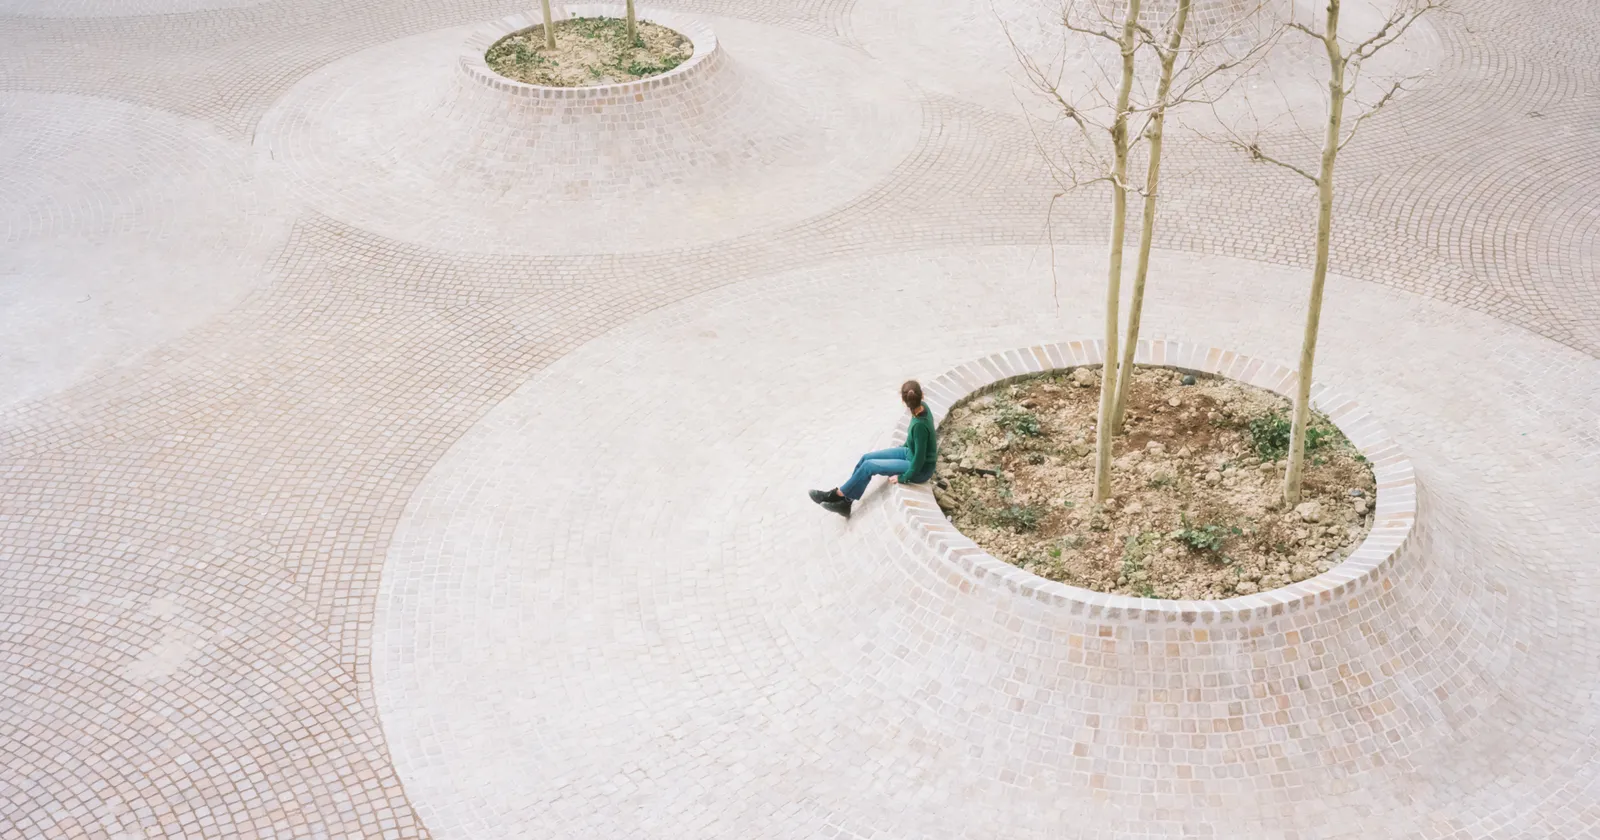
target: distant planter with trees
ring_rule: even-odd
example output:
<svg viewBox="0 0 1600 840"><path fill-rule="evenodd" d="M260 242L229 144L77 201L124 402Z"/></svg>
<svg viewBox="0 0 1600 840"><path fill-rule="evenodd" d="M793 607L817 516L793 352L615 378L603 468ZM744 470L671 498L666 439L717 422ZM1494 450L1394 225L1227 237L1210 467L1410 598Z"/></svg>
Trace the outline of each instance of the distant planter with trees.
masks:
<svg viewBox="0 0 1600 840"><path fill-rule="evenodd" d="M483 58L489 67L502 76L525 84L555 87L578 87L615 84L653 77L669 72L693 56L695 46L688 37L663 25L637 19L633 1L628 0L623 18L578 16L554 21L549 0L542 3L543 23L505 36L490 47Z"/></svg>

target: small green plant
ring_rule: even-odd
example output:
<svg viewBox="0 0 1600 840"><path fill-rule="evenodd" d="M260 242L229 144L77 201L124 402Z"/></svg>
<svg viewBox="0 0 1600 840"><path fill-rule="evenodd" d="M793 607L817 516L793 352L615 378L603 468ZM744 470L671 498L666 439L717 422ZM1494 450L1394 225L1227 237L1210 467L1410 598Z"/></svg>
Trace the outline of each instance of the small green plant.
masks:
<svg viewBox="0 0 1600 840"><path fill-rule="evenodd" d="M1274 411L1251 419L1247 426L1253 447L1260 458L1270 461L1281 460L1288 455L1292 432L1292 420L1283 413ZM1338 435L1337 430L1315 418L1307 428L1305 446L1308 453L1315 451L1336 439Z"/></svg>
<svg viewBox="0 0 1600 840"><path fill-rule="evenodd" d="M1059 559L1066 549L1076 549L1082 546L1085 540L1083 536L1074 534L1061 537L1056 543L1047 549L1049 556L1055 559Z"/></svg>
<svg viewBox="0 0 1600 840"><path fill-rule="evenodd" d="M1228 538L1242 534L1242 530L1236 526L1226 526L1214 523L1201 526L1197 526L1190 522L1187 515L1182 515L1180 529L1172 534L1176 539L1186 544L1193 550L1213 554L1219 554Z"/></svg>
<svg viewBox="0 0 1600 840"><path fill-rule="evenodd" d="M995 493L1003 502L1010 503L1013 498L1014 489L1011 482L1007 476L1003 474L998 474L995 479Z"/></svg>
<svg viewBox="0 0 1600 840"><path fill-rule="evenodd" d="M996 523L1001 526L1017 532L1030 532L1037 529L1041 516L1041 512L1037 506L1010 504L996 511L995 516Z"/></svg>
<svg viewBox="0 0 1600 840"><path fill-rule="evenodd" d="M666 73L682 63L684 57L668 56L655 63L642 62L636 60L629 64L626 69L629 74L642 77Z"/></svg>
<svg viewBox="0 0 1600 840"><path fill-rule="evenodd" d="M591 18L578 16L571 19L571 28L583 37L588 38L595 38L616 28L612 19L596 17Z"/></svg>
<svg viewBox="0 0 1600 840"><path fill-rule="evenodd" d="M1122 575L1130 577L1144 568L1144 561L1159 540L1160 534L1154 531L1146 531L1129 535L1125 542L1122 558Z"/></svg>
<svg viewBox="0 0 1600 840"><path fill-rule="evenodd" d="M1278 411L1256 417L1250 420L1247 428L1253 446L1258 456L1265 460L1274 461L1282 459L1287 455L1292 428L1290 419Z"/></svg>
<svg viewBox="0 0 1600 840"><path fill-rule="evenodd" d="M1169 473L1162 473L1151 478L1147 483L1148 489L1161 489L1177 485L1177 477Z"/></svg>
<svg viewBox="0 0 1600 840"><path fill-rule="evenodd" d="M1038 418L1034 413L1009 402L1004 402L997 405L995 420L997 426L1009 434L1018 437L1039 437L1043 432Z"/></svg>

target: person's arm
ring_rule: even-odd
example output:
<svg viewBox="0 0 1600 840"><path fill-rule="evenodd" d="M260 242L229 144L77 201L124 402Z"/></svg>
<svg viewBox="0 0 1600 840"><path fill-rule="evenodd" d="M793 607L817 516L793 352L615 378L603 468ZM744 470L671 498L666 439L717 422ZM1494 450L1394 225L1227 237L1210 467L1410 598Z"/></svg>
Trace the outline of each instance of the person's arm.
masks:
<svg viewBox="0 0 1600 840"><path fill-rule="evenodd" d="M908 447L911 451L910 465L908 469L898 477L900 482L910 482L912 476L921 471L926 465L928 456L933 448L929 439L931 433L929 429L931 424L914 423L907 441Z"/></svg>

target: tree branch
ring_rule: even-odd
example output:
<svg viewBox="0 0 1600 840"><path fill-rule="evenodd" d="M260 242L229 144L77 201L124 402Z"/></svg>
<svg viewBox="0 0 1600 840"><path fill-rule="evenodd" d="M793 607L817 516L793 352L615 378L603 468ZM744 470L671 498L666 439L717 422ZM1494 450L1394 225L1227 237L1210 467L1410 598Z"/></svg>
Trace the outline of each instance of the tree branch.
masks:
<svg viewBox="0 0 1600 840"><path fill-rule="evenodd" d="M1326 41L1326 36L1322 33L1318 32L1305 25L1295 21L1289 21L1284 24L1286 28L1300 31L1318 41Z"/></svg>
<svg viewBox="0 0 1600 840"><path fill-rule="evenodd" d="M1030 82L1035 89L1056 103L1064 116L1074 121L1082 132L1087 133L1089 122L1079 109L1069 102L1061 95L1059 82L1052 82L1049 75L1017 44L1007 25L1002 22L1002 30Z"/></svg>
<svg viewBox="0 0 1600 840"><path fill-rule="evenodd" d="M1252 161L1269 163L1298 175L1315 185L1320 183L1319 178L1299 167L1271 156L1263 152L1257 140L1246 140L1231 136L1222 139L1224 143L1234 146L1249 155Z"/></svg>
<svg viewBox="0 0 1600 840"><path fill-rule="evenodd" d="M1403 81L1396 81L1388 91L1373 105L1357 116L1346 135L1337 145L1337 150L1341 151L1354 137L1357 131L1364 122L1379 111L1386 105L1399 93L1403 90Z"/></svg>
<svg viewBox="0 0 1600 840"><path fill-rule="evenodd" d="M1409 12L1393 14L1372 37L1354 47L1346 56L1346 62L1354 61L1358 63L1394 43L1419 19L1427 13L1443 5L1442 0L1422 0L1422 5Z"/></svg>
<svg viewBox="0 0 1600 840"><path fill-rule="evenodd" d="M1064 28L1077 33L1104 39L1120 47L1120 39L1106 31L1074 23L1072 19L1072 12L1076 7L1076 3L1069 2L1062 10L1061 22Z"/></svg>

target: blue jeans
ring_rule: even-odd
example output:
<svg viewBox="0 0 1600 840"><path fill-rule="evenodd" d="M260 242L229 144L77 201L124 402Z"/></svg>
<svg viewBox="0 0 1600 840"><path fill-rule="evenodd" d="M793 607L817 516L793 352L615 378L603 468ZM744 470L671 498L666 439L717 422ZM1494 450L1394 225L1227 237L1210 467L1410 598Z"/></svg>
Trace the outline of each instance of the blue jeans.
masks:
<svg viewBox="0 0 1600 840"><path fill-rule="evenodd" d="M911 468L909 448L897 447L868 453L860 458L849 480L838 488L845 497L854 500L860 500L873 476L886 475L901 475Z"/></svg>

